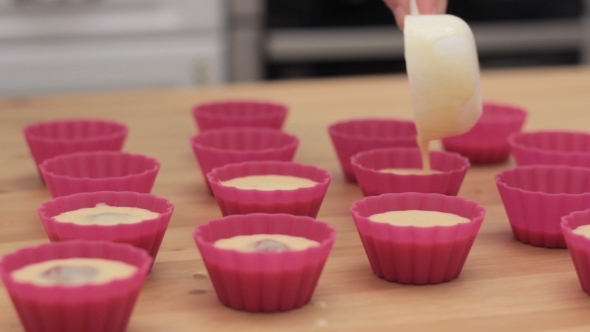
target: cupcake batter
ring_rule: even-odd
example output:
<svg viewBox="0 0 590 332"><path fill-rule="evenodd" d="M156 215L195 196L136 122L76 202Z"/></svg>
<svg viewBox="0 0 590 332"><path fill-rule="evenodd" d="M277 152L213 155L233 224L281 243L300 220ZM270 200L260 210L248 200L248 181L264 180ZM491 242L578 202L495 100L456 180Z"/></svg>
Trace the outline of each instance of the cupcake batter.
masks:
<svg viewBox="0 0 590 332"><path fill-rule="evenodd" d="M577 227L571 231L575 234L578 234L590 239L590 225L582 225Z"/></svg>
<svg viewBox="0 0 590 332"><path fill-rule="evenodd" d="M238 177L225 181L221 181L222 186L234 187L247 190L253 190L253 189L265 191L282 190L292 190L300 188L306 188L315 186L317 182L306 178L284 175L250 175L252 176Z"/></svg>
<svg viewBox="0 0 590 332"><path fill-rule="evenodd" d="M244 252L281 252L290 250L295 251L301 251L310 247L319 246L319 242L302 237L292 236L280 234L255 234L253 235L240 235L215 241L214 246L221 249L232 249Z"/></svg>
<svg viewBox="0 0 590 332"><path fill-rule="evenodd" d="M120 261L111 260L96 258L70 258L66 259L56 259L28 265L16 270L11 273L11 277L17 282L30 283L39 286L78 286L92 284L102 284L110 282L114 280L128 278L137 271L137 267Z"/></svg>
<svg viewBox="0 0 590 332"><path fill-rule="evenodd" d="M369 220L379 223L386 223L397 226L411 226L422 227L445 226L453 226L462 223L466 223L471 220L455 214L436 211L412 210L401 210L399 211L390 211L369 216Z"/></svg>
<svg viewBox="0 0 590 332"><path fill-rule="evenodd" d="M384 168L377 171L384 173L391 173L401 175L422 175L439 174L443 172L436 170L431 170L433 169L428 170L421 168Z"/></svg>
<svg viewBox="0 0 590 332"><path fill-rule="evenodd" d="M131 224L140 222L146 220L157 218L159 214L145 209L133 207L117 207L99 203L95 207L89 208L84 208L76 210L64 212L54 217L55 220L59 222L79 224L80 225L91 225L95 224L102 225Z"/></svg>
<svg viewBox="0 0 590 332"><path fill-rule="evenodd" d="M409 15L405 17L404 40L406 65L410 84L415 121L418 133L417 143L422 152L424 170L430 170L428 150L430 141L464 133L473 127L481 115L483 109L477 52L472 33L468 25L460 18L450 15Z"/></svg>

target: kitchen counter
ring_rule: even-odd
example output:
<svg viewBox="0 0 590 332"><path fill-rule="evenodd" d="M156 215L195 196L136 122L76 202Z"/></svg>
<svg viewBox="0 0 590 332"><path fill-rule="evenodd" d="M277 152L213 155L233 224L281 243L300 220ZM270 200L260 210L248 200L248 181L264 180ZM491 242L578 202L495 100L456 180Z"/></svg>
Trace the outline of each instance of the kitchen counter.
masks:
<svg viewBox="0 0 590 332"><path fill-rule="evenodd" d="M81 117L116 119L130 125L130 134L123 150L155 157L163 163L152 193L172 200L176 208L153 269L147 279L130 321L128 331L226 331L232 329L243 331L389 330L474 331L586 331L590 328L590 297L581 290L567 250L538 248L514 240L493 177L500 170L514 166L514 162L490 166L472 166L458 195L487 207L487 215L459 279L444 284L424 286L403 285L378 279L371 270L349 212L351 203L362 198L359 186L345 182L327 133L327 126L334 121L357 117L383 117L412 118L409 90L406 76L376 76L372 77L290 81L193 89L125 92L46 97L0 99L0 229L0 255L19 248L49 241L35 210L52 196L40 180L21 131L27 124L46 119ZM283 102L292 107L284 130L299 136L301 141L294 161L318 166L331 171L333 179L317 219L331 223L338 231L338 236L311 302L302 308L277 314L255 314L237 311L223 306L218 301L192 238L193 227L221 215L215 200L207 191L188 141L197 130L189 112L192 104L217 98L261 98ZM549 129L590 130L590 67L568 67L562 68L490 71L482 74L484 100L520 104L530 111L524 130ZM0 331L22 331L6 291L0 293Z"/></svg>

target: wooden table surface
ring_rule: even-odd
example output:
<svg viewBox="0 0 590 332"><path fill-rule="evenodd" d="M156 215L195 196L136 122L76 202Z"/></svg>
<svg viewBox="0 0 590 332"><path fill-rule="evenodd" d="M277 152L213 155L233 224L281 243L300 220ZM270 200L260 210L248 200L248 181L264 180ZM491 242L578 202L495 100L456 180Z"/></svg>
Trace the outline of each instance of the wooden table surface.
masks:
<svg viewBox="0 0 590 332"><path fill-rule="evenodd" d="M193 89L106 93L48 97L0 99L0 255L19 248L48 241L36 210L51 195L40 181L21 131L28 123L55 118L85 117L115 119L128 124L131 132L123 150L155 156L163 163L152 193L174 201L176 208L152 272L147 279L129 325L129 331L205 331L237 329L243 331L337 331L354 330L519 331L588 331L590 327L590 297L581 290L567 250L538 248L519 243L513 237L492 175L515 164L512 160L502 165L471 167L458 195L477 202L487 207L487 215L460 277L449 283L425 286L402 285L378 279L372 272L348 210L352 202L363 198L358 186L345 182L327 133L327 126L334 121L358 117L385 117L412 118L408 84L405 76L373 77L291 81ZM331 171L333 179L317 219L331 223L338 231L338 237L311 302L301 309L275 314L253 314L230 309L219 304L191 235L195 226L221 215L213 197L208 194L187 139L197 131L189 112L192 104L212 99L237 97L270 99L286 103L292 108L284 130L299 136L301 142L294 161L316 165ZM566 68L489 71L482 73L484 99L521 105L529 109L529 117L524 129L565 129L590 131L590 68L570 67ZM3 291L0 295L0 331L21 331L20 324L7 294Z"/></svg>

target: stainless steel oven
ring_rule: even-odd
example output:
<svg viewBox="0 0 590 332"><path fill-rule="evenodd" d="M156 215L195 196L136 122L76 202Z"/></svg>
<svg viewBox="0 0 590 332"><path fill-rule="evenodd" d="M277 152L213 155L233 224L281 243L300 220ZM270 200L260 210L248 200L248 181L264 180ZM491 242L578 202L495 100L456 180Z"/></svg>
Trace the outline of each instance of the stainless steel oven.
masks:
<svg viewBox="0 0 590 332"><path fill-rule="evenodd" d="M403 36L395 26L391 14L380 0L301 0L295 1L273 0L233 0L248 3L248 10L242 12L239 22L254 42L235 44L234 54L242 54L240 61L255 69L242 74L237 80L344 75L403 71L405 67L403 60ZM587 10L590 0L450 0L448 12L461 17L468 21L473 29L481 59L482 67L495 67L590 63L590 22Z"/></svg>

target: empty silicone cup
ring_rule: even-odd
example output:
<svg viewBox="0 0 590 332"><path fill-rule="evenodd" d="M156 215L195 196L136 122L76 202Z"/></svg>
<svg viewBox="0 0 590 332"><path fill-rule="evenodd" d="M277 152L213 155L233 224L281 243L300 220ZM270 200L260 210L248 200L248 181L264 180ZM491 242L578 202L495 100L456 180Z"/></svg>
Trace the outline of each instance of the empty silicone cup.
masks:
<svg viewBox="0 0 590 332"><path fill-rule="evenodd" d="M586 132L560 131L535 131L533 132L523 132L512 135L509 140L517 165L522 166L538 164L555 165L563 165L590 168L590 133Z"/></svg>
<svg viewBox="0 0 590 332"><path fill-rule="evenodd" d="M590 238L583 235L574 233L574 230L579 227L590 225L590 210L571 212L566 216L562 217L560 225L570 254L572 259L577 276L583 291L590 294Z"/></svg>
<svg viewBox="0 0 590 332"><path fill-rule="evenodd" d="M326 223L318 221L310 217L284 214L265 214L255 213L246 215L233 215L209 221L197 227L193 235L211 279L217 295L221 303L231 308L253 312L272 312L289 310L303 306L310 301L335 239L336 231ZM215 241L239 235L251 235L253 234L282 234L302 237L319 242L319 246L315 246L299 251L289 250L278 252L246 252L230 249L220 249L214 245Z"/></svg>
<svg viewBox="0 0 590 332"><path fill-rule="evenodd" d="M351 163L356 175L357 180L364 196L373 196L388 193L417 192L428 193L438 193L448 195L456 195L470 166L468 159L456 153L437 151L430 151L431 168L434 172L426 174L395 174L388 172L381 172L380 170L393 168L400 169L413 169L422 170L422 162L420 149L415 148L390 148L386 149L377 149L361 152L351 158Z"/></svg>
<svg viewBox="0 0 590 332"><path fill-rule="evenodd" d="M109 191L130 191L150 194L161 164L155 159L144 155L109 151L98 151L96 152L83 152L58 156L44 161L40 166L43 177L53 197L68 195L80 192Z"/></svg>
<svg viewBox="0 0 590 332"><path fill-rule="evenodd" d="M284 161L292 161L299 143L299 139L295 136L281 131L267 128L226 128L222 129L210 130L198 134L190 138L190 143L197 161L200 167L205 182L209 186L206 175L214 168L234 163L250 161L265 161L269 160Z"/></svg>
<svg viewBox="0 0 590 332"><path fill-rule="evenodd" d="M286 213L296 215L304 215L312 217L316 217L326 193L331 179L329 172L311 165L290 162L268 161L248 162L232 164L213 169L207 176L217 202L223 215L238 214L245 214L258 212L263 213ZM283 175L312 180L317 183L310 187L302 187L294 189L262 190L254 189L243 189L232 186L225 185L223 181L254 175Z"/></svg>
<svg viewBox="0 0 590 332"><path fill-rule="evenodd" d="M468 158L471 163L478 164L487 164L500 163L505 161L509 158L511 150L508 140L509 136L520 131L527 117L527 112L524 108L512 105L493 103L484 103L482 115L478 121L471 130L464 134L442 139L442 143L445 150L459 153Z"/></svg>
<svg viewBox="0 0 590 332"><path fill-rule="evenodd" d="M121 332L125 331L135 304L152 261L151 257L144 251L130 245L99 241L75 241L69 241L48 243L37 246L20 249L3 257L0 266L0 275L25 330L33 332L67 332L90 331L108 331ZM137 270L128 277L99 284L89 284L77 286L40 286L30 282L15 281L12 277L12 272L30 264L56 259L66 258L98 258L119 261L135 266Z"/></svg>
<svg viewBox="0 0 590 332"><path fill-rule="evenodd" d="M335 123L330 125L328 129L329 134L339 160L341 167L346 179L352 182L356 182L356 177L350 161L351 157L359 152L379 148L404 147L417 147L416 137L417 133L415 125L412 121L397 119L354 119Z"/></svg>
<svg viewBox="0 0 590 332"><path fill-rule="evenodd" d="M289 108L283 104L275 102L259 100L217 100L196 105L192 110L193 117L198 127L202 131L230 127L263 127L277 129L282 128L288 113Z"/></svg>
<svg viewBox="0 0 590 332"><path fill-rule="evenodd" d="M58 197L42 204L38 211L40 217L48 236L51 241L63 241L75 239L84 240L100 240L127 243L146 251L155 259L171 218L175 206L169 200L150 194L131 192L100 191L102 192L88 192ZM83 224L57 221L55 217L63 213L80 209L97 207L98 203L116 207L126 207L144 209L159 214L154 218L148 219L135 223Z"/></svg>
<svg viewBox="0 0 590 332"><path fill-rule="evenodd" d="M436 284L453 280L459 276L462 270L485 215L485 208L478 204L459 197L428 193L412 193L391 193L368 197L353 203L350 210L372 269L377 276L386 280L406 284ZM375 214L401 210L414 210L433 211L450 213L469 219L469 222L448 226L432 226L428 227L404 226L373 222L368 218Z"/></svg>
<svg viewBox="0 0 590 332"><path fill-rule="evenodd" d="M37 166L38 166L45 160L59 155L85 151L120 151L128 134L128 127L121 123L109 120L87 119L69 119L67 120L59 120L38 122L27 126L23 131L28 146Z"/></svg>
<svg viewBox="0 0 590 332"><path fill-rule="evenodd" d="M590 209L590 169L564 166L544 165L534 165L530 166L522 166L502 171L494 177L515 238L523 243L550 248L567 248L560 225L561 218L575 211Z"/></svg>

